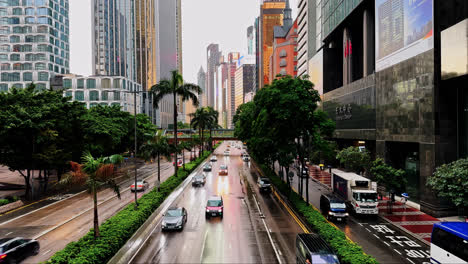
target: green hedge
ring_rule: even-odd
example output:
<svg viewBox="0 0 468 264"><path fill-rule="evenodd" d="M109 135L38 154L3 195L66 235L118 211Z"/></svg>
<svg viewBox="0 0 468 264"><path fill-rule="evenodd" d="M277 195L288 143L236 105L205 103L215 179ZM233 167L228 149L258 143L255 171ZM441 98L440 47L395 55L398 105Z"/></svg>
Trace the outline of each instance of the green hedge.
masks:
<svg viewBox="0 0 468 264"><path fill-rule="evenodd" d="M290 189L287 184L280 179L271 169L266 166L262 165L260 167L266 176L268 176L276 187L278 191L285 195L289 194L289 200L297 212L302 215L310 227L326 241L327 241L336 252L341 263L348 264L376 264L378 263L375 258L364 253L361 247L349 240L343 232L330 224L322 214L309 205L295 192Z"/></svg>
<svg viewBox="0 0 468 264"><path fill-rule="evenodd" d="M100 237L95 241L92 228L86 235L76 242L71 242L62 250L55 253L47 263L67 264L78 263L82 264L93 263L105 263L112 258L136 231L162 203L168 197L172 191L182 183L194 169L204 161L212 152L205 151L203 155L197 159L185 165L185 170L181 169L178 170L178 177L171 176L160 185L160 192L155 189L144 195L138 200L139 204L138 210L134 210L134 203L132 203L100 225Z"/></svg>
<svg viewBox="0 0 468 264"><path fill-rule="evenodd" d="M0 206L7 205L7 204L15 202L19 200L16 196L12 197L8 197L5 199L0 199Z"/></svg>

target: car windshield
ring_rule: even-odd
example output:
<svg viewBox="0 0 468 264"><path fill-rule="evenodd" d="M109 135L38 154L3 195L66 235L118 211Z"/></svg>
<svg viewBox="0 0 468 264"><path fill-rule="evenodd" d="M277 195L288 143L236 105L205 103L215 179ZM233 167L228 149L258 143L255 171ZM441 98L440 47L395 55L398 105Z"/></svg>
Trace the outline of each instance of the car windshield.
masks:
<svg viewBox="0 0 468 264"><path fill-rule="evenodd" d="M227 169L227 166L226 165L222 165L221 164L220 169Z"/></svg>
<svg viewBox="0 0 468 264"><path fill-rule="evenodd" d="M259 181L261 182L259 183L264 184L270 184L270 183L268 179L263 179Z"/></svg>
<svg viewBox="0 0 468 264"><path fill-rule="evenodd" d="M358 193L358 199L356 200L363 202L376 202L377 200L377 194L375 193Z"/></svg>
<svg viewBox="0 0 468 264"><path fill-rule="evenodd" d="M197 175L193 177L196 179L203 179L203 175Z"/></svg>
<svg viewBox="0 0 468 264"><path fill-rule="evenodd" d="M166 214L166 216L171 217L175 217L182 216L182 210L180 209L174 209L172 210L168 210Z"/></svg>
<svg viewBox="0 0 468 264"><path fill-rule="evenodd" d="M221 200L210 200L207 202L207 206L212 207L218 207L222 205L222 204Z"/></svg>
<svg viewBox="0 0 468 264"><path fill-rule="evenodd" d="M346 209L346 204L344 203L331 203L330 206L333 209Z"/></svg>

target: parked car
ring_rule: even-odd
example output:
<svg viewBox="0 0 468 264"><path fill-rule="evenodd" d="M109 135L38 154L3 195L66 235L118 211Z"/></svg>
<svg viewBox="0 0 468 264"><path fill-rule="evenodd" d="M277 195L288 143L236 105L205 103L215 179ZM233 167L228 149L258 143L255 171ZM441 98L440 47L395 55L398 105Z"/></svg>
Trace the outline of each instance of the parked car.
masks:
<svg viewBox="0 0 468 264"><path fill-rule="evenodd" d="M216 156L212 156L210 159L211 162L216 162L217 161L217 157Z"/></svg>
<svg viewBox="0 0 468 264"><path fill-rule="evenodd" d="M319 235L314 233L308 234L298 234L296 238L296 263L301 264L311 264L318 263L322 264L326 263L331 264L338 264L340 263L335 253L331 248Z"/></svg>
<svg viewBox="0 0 468 264"><path fill-rule="evenodd" d="M136 191L145 191L148 187L149 189L149 183L143 180L144 181L139 180L141 181L137 181L137 184L135 189L135 184L132 184L130 188L132 192L134 192L136 188Z"/></svg>
<svg viewBox="0 0 468 264"><path fill-rule="evenodd" d="M271 187L270 180L267 178L265 178L261 177L263 178L258 178L257 184L260 192L271 192Z"/></svg>
<svg viewBox="0 0 468 264"><path fill-rule="evenodd" d="M20 237L16 237L14 238L4 238L0 239L0 263L19 263L23 260L30 256L39 254L40 246L38 241L33 239L28 239Z"/></svg>
<svg viewBox="0 0 468 264"><path fill-rule="evenodd" d="M204 165L203 170L204 171L211 171L212 170L212 166L211 165L207 163L207 164Z"/></svg>
<svg viewBox="0 0 468 264"><path fill-rule="evenodd" d="M192 186L198 186L202 185L204 186L206 182L206 176L203 174L199 174L195 175L192 179Z"/></svg>
<svg viewBox="0 0 468 264"><path fill-rule="evenodd" d="M174 208L169 208L163 216L162 221L162 231L171 230L183 230L184 226L187 221L187 212L185 208L181 207L172 207Z"/></svg>
<svg viewBox="0 0 468 264"><path fill-rule="evenodd" d="M349 215L347 212L346 205L345 201L336 195L332 194L328 194L326 195L322 194L320 198L320 209L322 213L323 214L330 220L334 220L346 222L347 218Z"/></svg>
<svg viewBox="0 0 468 264"><path fill-rule="evenodd" d="M224 156L229 156L230 155L230 151L229 150L225 150L227 151L224 151Z"/></svg>
<svg viewBox="0 0 468 264"><path fill-rule="evenodd" d="M244 154L243 153L242 158L244 162L249 162L250 160L250 158L248 154Z"/></svg>
<svg viewBox="0 0 468 264"><path fill-rule="evenodd" d="M206 212L205 214L206 218L209 218L213 216L221 216L219 217L223 218L223 200L221 196L214 196L210 198L209 198L207 202L206 209L205 207Z"/></svg>
<svg viewBox="0 0 468 264"><path fill-rule="evenodd" d="M182 167L183 165L183 160L182 159L178 159L177 161L177 165L178 167ZM173 165L175 165L175 161L174 160Z"/></svg>
<svg viewBox="0 0 468 264"><path fill-rule="evenodd" d="M226 165L222 165L220 166L219 175L228 175L228 166Z"/></svg>

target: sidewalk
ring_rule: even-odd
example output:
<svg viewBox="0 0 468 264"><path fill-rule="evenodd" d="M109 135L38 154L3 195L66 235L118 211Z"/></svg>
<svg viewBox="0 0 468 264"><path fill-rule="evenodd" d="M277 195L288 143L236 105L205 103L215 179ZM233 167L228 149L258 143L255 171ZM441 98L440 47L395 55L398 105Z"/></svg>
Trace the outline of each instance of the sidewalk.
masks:
<svg viewBox="0 0 468 264"><path fill-rule="evenodd" d="M417 238L421 241L429 245L430 241L433 224L440 222L440 220L436 218L424 213L417 209L411 207L407 205L405 209L403 204L397 201L393 204L392 209L391 215L388 211L387 201L389 201L388 197L384 197L385 200L379 201L379 216L394 226L412 235Z"/></svg>

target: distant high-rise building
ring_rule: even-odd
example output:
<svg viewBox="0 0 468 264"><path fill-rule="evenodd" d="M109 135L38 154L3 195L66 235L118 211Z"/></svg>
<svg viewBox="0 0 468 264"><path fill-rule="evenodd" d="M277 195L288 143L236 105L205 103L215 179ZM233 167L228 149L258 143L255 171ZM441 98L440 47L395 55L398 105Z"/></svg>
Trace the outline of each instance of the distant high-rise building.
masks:
<svg viewBox="0 0 468 264"><path fill-rule="evenodd" d="M206 90L206 74L202 66L201 66L199 71L197 75L197 83L200 88L201 88L202 92L200 96L199 95L199 100L200 106L206 106L206 96L205 98Z"/></svg>
<svg viewBox="0 0 468 264"><path fill-rule="evenodd" d="M161 80L171 78L171 71L178 70L181 75L182 73L182 57L181 34L181 0L172 1L160 0L155 0L156 28L155 34L156 36L156 54L157 76L156 81L159 82ZM158 123L162 127L168 127L169 125L174 123L173 116L174 99L172 95L168 95L160 102L159 107L160 110L157 117ZM176 98L176 103L178 106L178 121L186 121L183 112L184 105L180 103L180 98Z"/></svg>
<svg viewBox="0 0 468 264"><path fill-rule="evenodd" d="M215 107L215 74L217 65L219 64L221 53L219 50L219 45L217 44L210 44L207 48L207 63L206 82L207 106Z"/></svg>
<svg viewBox="0 0 468 264"><path fill-rule="evenodd" d="M272 54L273 50L273 32L274 26L281 26L283 22L283 11L286 6L286 2L283 0L264 0L260 8L259 29L259 40L258 45L260 54L259 55L259 62L258 81L259 79L258 89L260 89L271 81L269 77L270 73L270 58Z"/></svg>
<svg viewBox="0 0 468 264"><path fill-rule="evenodd" d="M241 64L237 69L235 73L235 102L234 113L241 104L245 103L244 99L245 95L253 91L254 80L255 64Z"/></svg>
<svg viewBox="0 0 468 264"><path fill-rule="evenodd" d="M248 55L254 55L255 53L255 39L254 26L249 26L247 29L247 38L248 44L247 42L248 51Z"/></svg>
<svg viewBox="0 0 468 264"><path fill-rule="evenodd" d="M227 127L229 128L233 128L233 126L232 119L235 114L236 109L235 108L235 73L237 68L237 64L240 57L240 54L237 52L232 52L228 54L228 69L227 74L228 72L227 84L228 82L227 89Z"/></svg>
<svg viewBox="0 0 468 264"><path fill-rule="evenodd" d="M69 73L69 61L70 57L69 44L69 1L52 1L38 0L34 3L30 1L5 1L0 1L0 73L1 77L0 82L0 91L8 91L9 88L13 87L23 88L32 82L36 83L36 88L41 89L49 88L49 82L50 78L58 74L64 74ZM60 10L60 12L54 12L54 16L52 16L52 10Z"/></svg>
<svg viewBox="0 0 468 264"><path fill-rule="evenodd" d="M298 49L297 60L298 60L297 64L298 70L297 75L300 76L308 74L308 33L312 32L308 32L309 16L309 5L315 8L315 0L313 4L308 0L299 0L298 5L298 17L297 21L298 21L297 25L298 29L298 45L297 43Z"/></svg>
<svg viewBox="0 0 468 264"><path fill-rule="evenodd" d="M255 36L255 67L254 80L255 78L254 94L260 87L259 73L260 71L260 56L259 35L260 31L259 24L259 18L258 16L255 20L254 26Z"/></svg>

